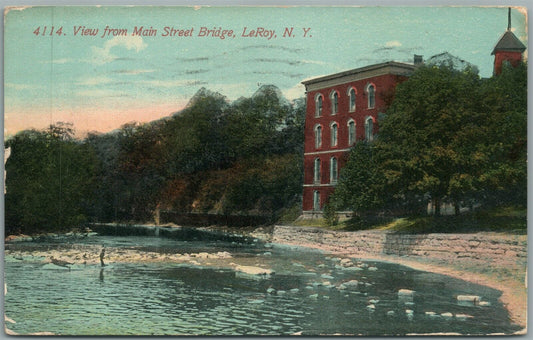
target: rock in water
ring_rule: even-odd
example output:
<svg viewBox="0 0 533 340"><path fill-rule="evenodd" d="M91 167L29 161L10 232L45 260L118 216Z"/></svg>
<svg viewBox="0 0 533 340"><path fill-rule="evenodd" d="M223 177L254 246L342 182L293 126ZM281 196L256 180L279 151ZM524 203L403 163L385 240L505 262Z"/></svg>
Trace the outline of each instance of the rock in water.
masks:
<svg viewBox="0 0 533 340"><path fill-rule="evenodd" d="M475 303L480 301L482 299L478 296L472 295L458 295L457 297L457 301L464 302L470 302Z"/></svg>
<svg viewBox="0 0 533 340"><path fill-rule="evenodd" d="M275 273L274 272L273 270L267 269L259 267L251 266L245 266L237 265L234 269L245 274L254 275L264 275L269 276Z"/></svg>
<svg viewBox="0 0 533 340"><path fill-rule="evenodd" d="M50 258L52 264L59 266L65 267L69 269L70 271L70 265L74 264L73 263L62 260L57 259L52 256Z"/></svg>

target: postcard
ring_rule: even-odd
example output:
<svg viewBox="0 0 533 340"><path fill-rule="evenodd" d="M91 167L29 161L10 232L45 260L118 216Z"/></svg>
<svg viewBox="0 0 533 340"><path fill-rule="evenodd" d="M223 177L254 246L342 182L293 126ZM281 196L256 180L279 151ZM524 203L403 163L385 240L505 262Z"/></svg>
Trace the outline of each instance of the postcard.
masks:
<svg viewBox="0 0 533 340"><path fill-rule="evenodd" d="M488 6L377 7L368 6L103 6L32 6L4 8L4 189L5 199L4 306L5 333L9 335L122 336L309 336L514 335L527 333L527 8Z"/></svg>

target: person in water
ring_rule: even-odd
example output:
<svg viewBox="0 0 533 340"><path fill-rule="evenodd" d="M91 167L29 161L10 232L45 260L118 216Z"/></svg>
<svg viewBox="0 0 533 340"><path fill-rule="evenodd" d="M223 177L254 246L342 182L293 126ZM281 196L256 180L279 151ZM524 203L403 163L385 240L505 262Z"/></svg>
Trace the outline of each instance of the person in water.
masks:
<svg viewBox="0 0 533 340"><path fill-rule="evenodd" d="M100 260L102 268L104 265L105 267L104 259L103 261L105 254L105 246L103 246L103 247L100 254Z"/></svg>

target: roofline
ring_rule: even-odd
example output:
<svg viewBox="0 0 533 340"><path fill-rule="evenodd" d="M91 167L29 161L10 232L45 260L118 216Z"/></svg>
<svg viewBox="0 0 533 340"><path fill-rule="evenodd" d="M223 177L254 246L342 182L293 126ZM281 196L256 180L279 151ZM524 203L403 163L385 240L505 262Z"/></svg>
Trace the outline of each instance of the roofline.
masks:
<svg viewBox="0 0 533 340"><path fill-rule="evenodd" d="M393 61L389 61L387 62L381 63L344 71L337 73L319 77L304 81L300 82L305 86L337 78L353 75L360 73L381 69L386 67L393 66L405 69L409 71L413 71L416 69L416 65L404 63Z"/></svg>
<svg viewBox="0 0 533 340"><path fill-rule="evenodd" d="M522 53L523 52L527 49L525 48L494 48L491 54L492 55L493 55L497 52L518 52Z"/></svg>
<svg viewBox="0 0 533 340"><path fill-rule="evenodd" d="M524 52L527 48L509 28L508 30L503 33L498 40L491 53L491 55L493 55L497 52L501 51L506 52ZM498 47L501 41L507 33L509 33L523 46L518 46L510 48L506 48Z"/></svg>

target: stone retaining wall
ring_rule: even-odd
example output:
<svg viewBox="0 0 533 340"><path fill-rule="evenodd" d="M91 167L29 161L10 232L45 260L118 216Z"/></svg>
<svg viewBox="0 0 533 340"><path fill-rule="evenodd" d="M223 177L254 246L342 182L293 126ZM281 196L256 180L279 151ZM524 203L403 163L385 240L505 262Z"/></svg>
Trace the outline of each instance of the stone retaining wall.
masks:
<svg viewBox="0 0 533 340"><path fill-rule="evenodd" d="M389 255L404 256L451 261L465 259L473 262L480 261L487 263L495 262L499 265L525 266L527 262L527 235L517 235L497 233L447 234L407 234L383 231L363 231L353 232L333 231L317 228L285 226L275 226L272 233L272 242L314 247L330 251L364 257L364 255Z"/></svg>

